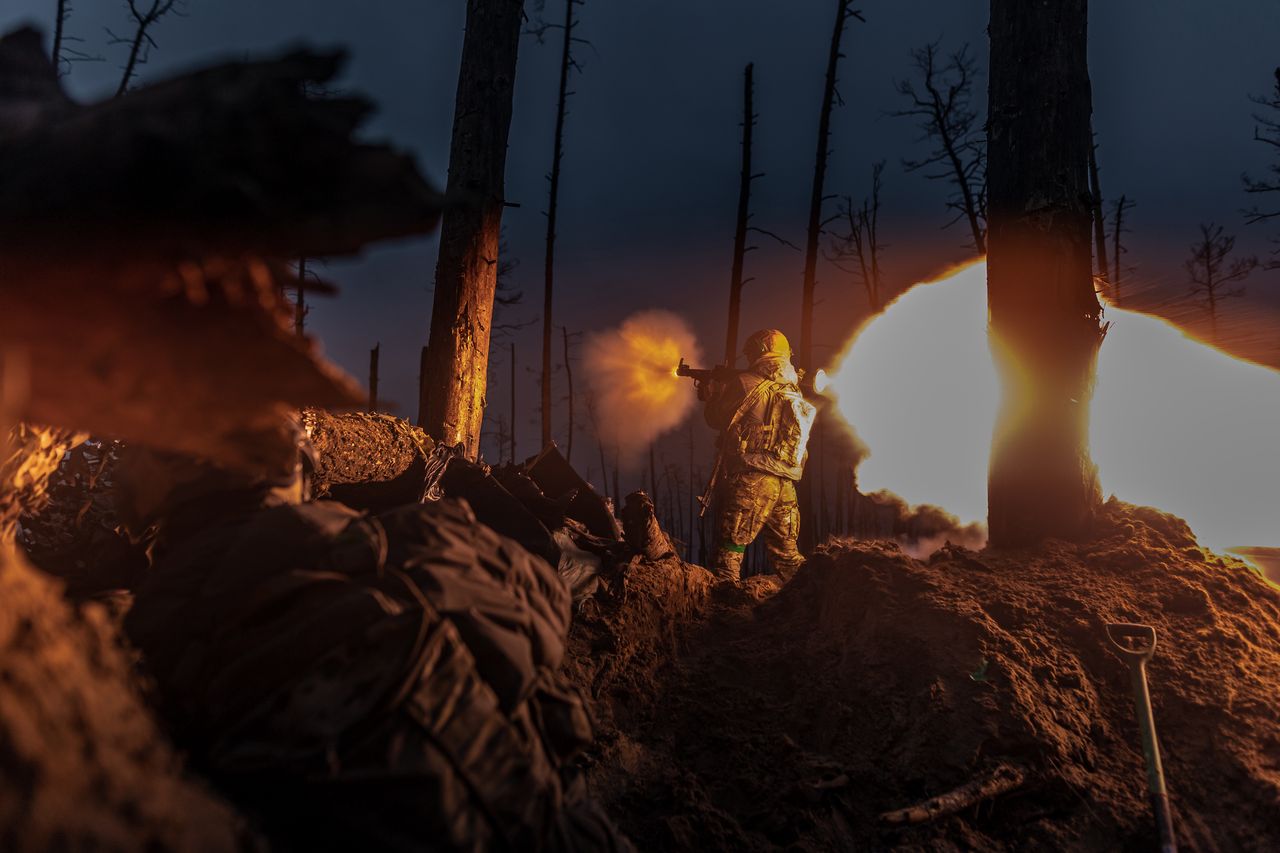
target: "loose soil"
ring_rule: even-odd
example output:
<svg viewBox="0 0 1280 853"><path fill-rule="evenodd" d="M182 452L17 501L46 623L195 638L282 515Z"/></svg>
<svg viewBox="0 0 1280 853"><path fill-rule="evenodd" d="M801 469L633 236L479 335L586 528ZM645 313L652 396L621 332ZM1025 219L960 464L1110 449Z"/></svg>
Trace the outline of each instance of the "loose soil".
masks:
<svg viewBox="0 0 1280 853"><path fill-rule="evenodd" d="M593 698L599 729L587 768L595 793L642 850L1020 849L1148 850L1156 844L1127 668L1103 634L1105 622L1126 621L1153 624L1159 639L1149 678L1179 840L1189 850L1270 850L1280 845L1280 725L1274 702L1280 679L1280 591L1244 563L1203 552L1184 523L1163 513L1112 502L1090 543L1052 542L1031 551L977 552L948 547L921 562L884 543L839 543L824 549L780 592L767 577L738 588L713 587L705 569L676 562L633 562L580 612L573 627L570 673ZM878 815L954 789L1004 764L1025 769L1027 783L1008 794L918 827L890 828Z"/></svg>

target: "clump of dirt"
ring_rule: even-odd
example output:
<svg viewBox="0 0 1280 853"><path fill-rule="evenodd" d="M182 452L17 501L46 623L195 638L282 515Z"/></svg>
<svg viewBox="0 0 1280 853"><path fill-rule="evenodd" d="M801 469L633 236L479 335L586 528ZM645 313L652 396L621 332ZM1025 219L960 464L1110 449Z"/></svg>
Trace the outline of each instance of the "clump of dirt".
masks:
<svg viewBox="0 0 1280 853"><path fill-rule="evenodd" d="M32 569L11 547L0 545L0 706L0 850L94 849L113 850L247 850L250 838L233 810L201 785L185 777L176 755L135 690L130 663L104 610L94 604L78 610L65 603L57 584Z"/></svg>
<svg viewBox="0 0 1280 853"><path fill-rule="evenodd" d="M691 593L689 578L702 570L674 562L630 566L622 595L575 625L575 678L590 677L601 726L590 773L595 792L641 849L1150 849L1155 841L1128 671L1103 634L1105 622L1127 621L1153 624L1159 637L1149 679L1179 840L1187 850L1266 850L1280 844L1280 734L1273 705L1280 680L1280 591L1241 562L1204 552L1183 522L1162 513L1111 502L1090 543L1051 542L1032 550L975 552L951 546L920 562L887 543L838 543L817 555L776 596L758 588ZM925 824L896 829L879 818L886 811L918 803L1010 765L1026 778L1017 790ZM602 675L612 654L624 668L625 675ZM580 663L586 654L606 662L594 667Z"/></svg>

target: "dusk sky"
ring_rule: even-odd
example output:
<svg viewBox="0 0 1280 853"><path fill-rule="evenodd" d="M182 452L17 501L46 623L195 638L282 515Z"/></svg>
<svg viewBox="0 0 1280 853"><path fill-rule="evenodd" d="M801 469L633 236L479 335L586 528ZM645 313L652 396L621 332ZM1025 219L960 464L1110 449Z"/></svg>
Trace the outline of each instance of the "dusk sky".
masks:
<svg viewBox="0 0 1280 853"><path fill-rule="evenodd" d="M720 350L737 190L743 65L755 62L758 113L754 223L802 243L813 163L817 115L834 3L826 0L652 0L646 3L588 0L580 12L580 73L573 78L562 185L555 322L577 332L615 324L636 310L661 307L691 321L708 353ZM1185 0L1110 0L1090 8L1090 64L1104 196L1135 198L1128 265L1175 296L1184 291L1182 261L1201 221L1216 220L1249 252L1263 254L1276 228L1243 225L1241 171L1264 172L1269 151L1254 140L1251 95L1269 92L1280 57L1280 5L1272 0L1223 0L1212 5ZM380 107L366 133L414 151L425 174L443 188L465 9L462 0L388 0L359 4L326 0L187 0L183 17L167 17L153 31L159 46L141 72L141 82L216 59L270 54L297 44L348 48L352 59L340 86L370 96ZM911 75L910 50L936 39L949 51L966 43L985 67L987 4L981 0L865 1L846 35L839 89L845 103L834 113L828 193L860 197L868 191L871 163L885 159L882 225L888 286L892 292L968 255L960 226L944 231L946 186L903 171L900 161L926 152L913 121L885 115L902 104L893 80ZM427 238L377 248L360 258L329 262L324 273L343 288L340 297L316 302L308 321L329 355L363 380L370 346L381 341L382 395L415 416L418 357L428 329L436 242ZM502 320L536 320L540 306L545 209L558 69L558 32L551 30L544 45L526 35L521 44L507 176L507 240L525 302ZM131 31L123 0L75 0L67 28L76 48L104 60L74 64L65 82L74 97L87 101L111 94L127 51L106 33ZM743 332L763 324L797 334L802 256L763 237L749 259ZM825 263L820 271L818 342L840 345L861 319L865 299L845 274ZM521 454L535 449L536 373L537 324L516 336L526 423L521 424ZM26 22L51 32L54 0L10 0L0 15L5 31ZM1239 309L1266 314L1280 304L1280 273L1257 273ZM505 350L497 352L491 402L508 398ZM985 115L984 76L975 82L975 102ZM560 0L546 0L546 16L560 19Z"/></svg>

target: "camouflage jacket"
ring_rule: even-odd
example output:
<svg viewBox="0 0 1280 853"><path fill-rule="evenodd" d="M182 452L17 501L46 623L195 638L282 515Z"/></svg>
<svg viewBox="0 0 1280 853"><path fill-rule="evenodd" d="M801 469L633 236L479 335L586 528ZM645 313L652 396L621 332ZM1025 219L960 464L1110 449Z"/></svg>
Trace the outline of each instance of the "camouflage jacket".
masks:
<svg viewBox="0 0 1280 853"><path fill-rule="evenodd" d="M708 424L721 432L718 443L726 470L756 469L791 480L800 480L807 455L807 440L817 409L802 396L794 371L779 359L762 359L719 389L708 401L704 414Z"/></svg>

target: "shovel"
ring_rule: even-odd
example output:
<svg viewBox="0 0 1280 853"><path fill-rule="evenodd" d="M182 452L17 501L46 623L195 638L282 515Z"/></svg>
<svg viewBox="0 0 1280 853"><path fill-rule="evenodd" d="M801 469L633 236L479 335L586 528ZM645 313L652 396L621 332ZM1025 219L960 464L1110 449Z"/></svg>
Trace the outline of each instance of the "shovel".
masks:
<svg viewBox="0 0 1280 853"><path fill-rule="evenodd" d="M1145 664L1152 658L1156 644L1156 636L1154 627L1129 623L1110 623L1105 626L1107 635L1130 668L1138 720L1147 770L1149 791L1160 840L1160 853L1176 853L1177 849L1147 681Z"/></svg>

